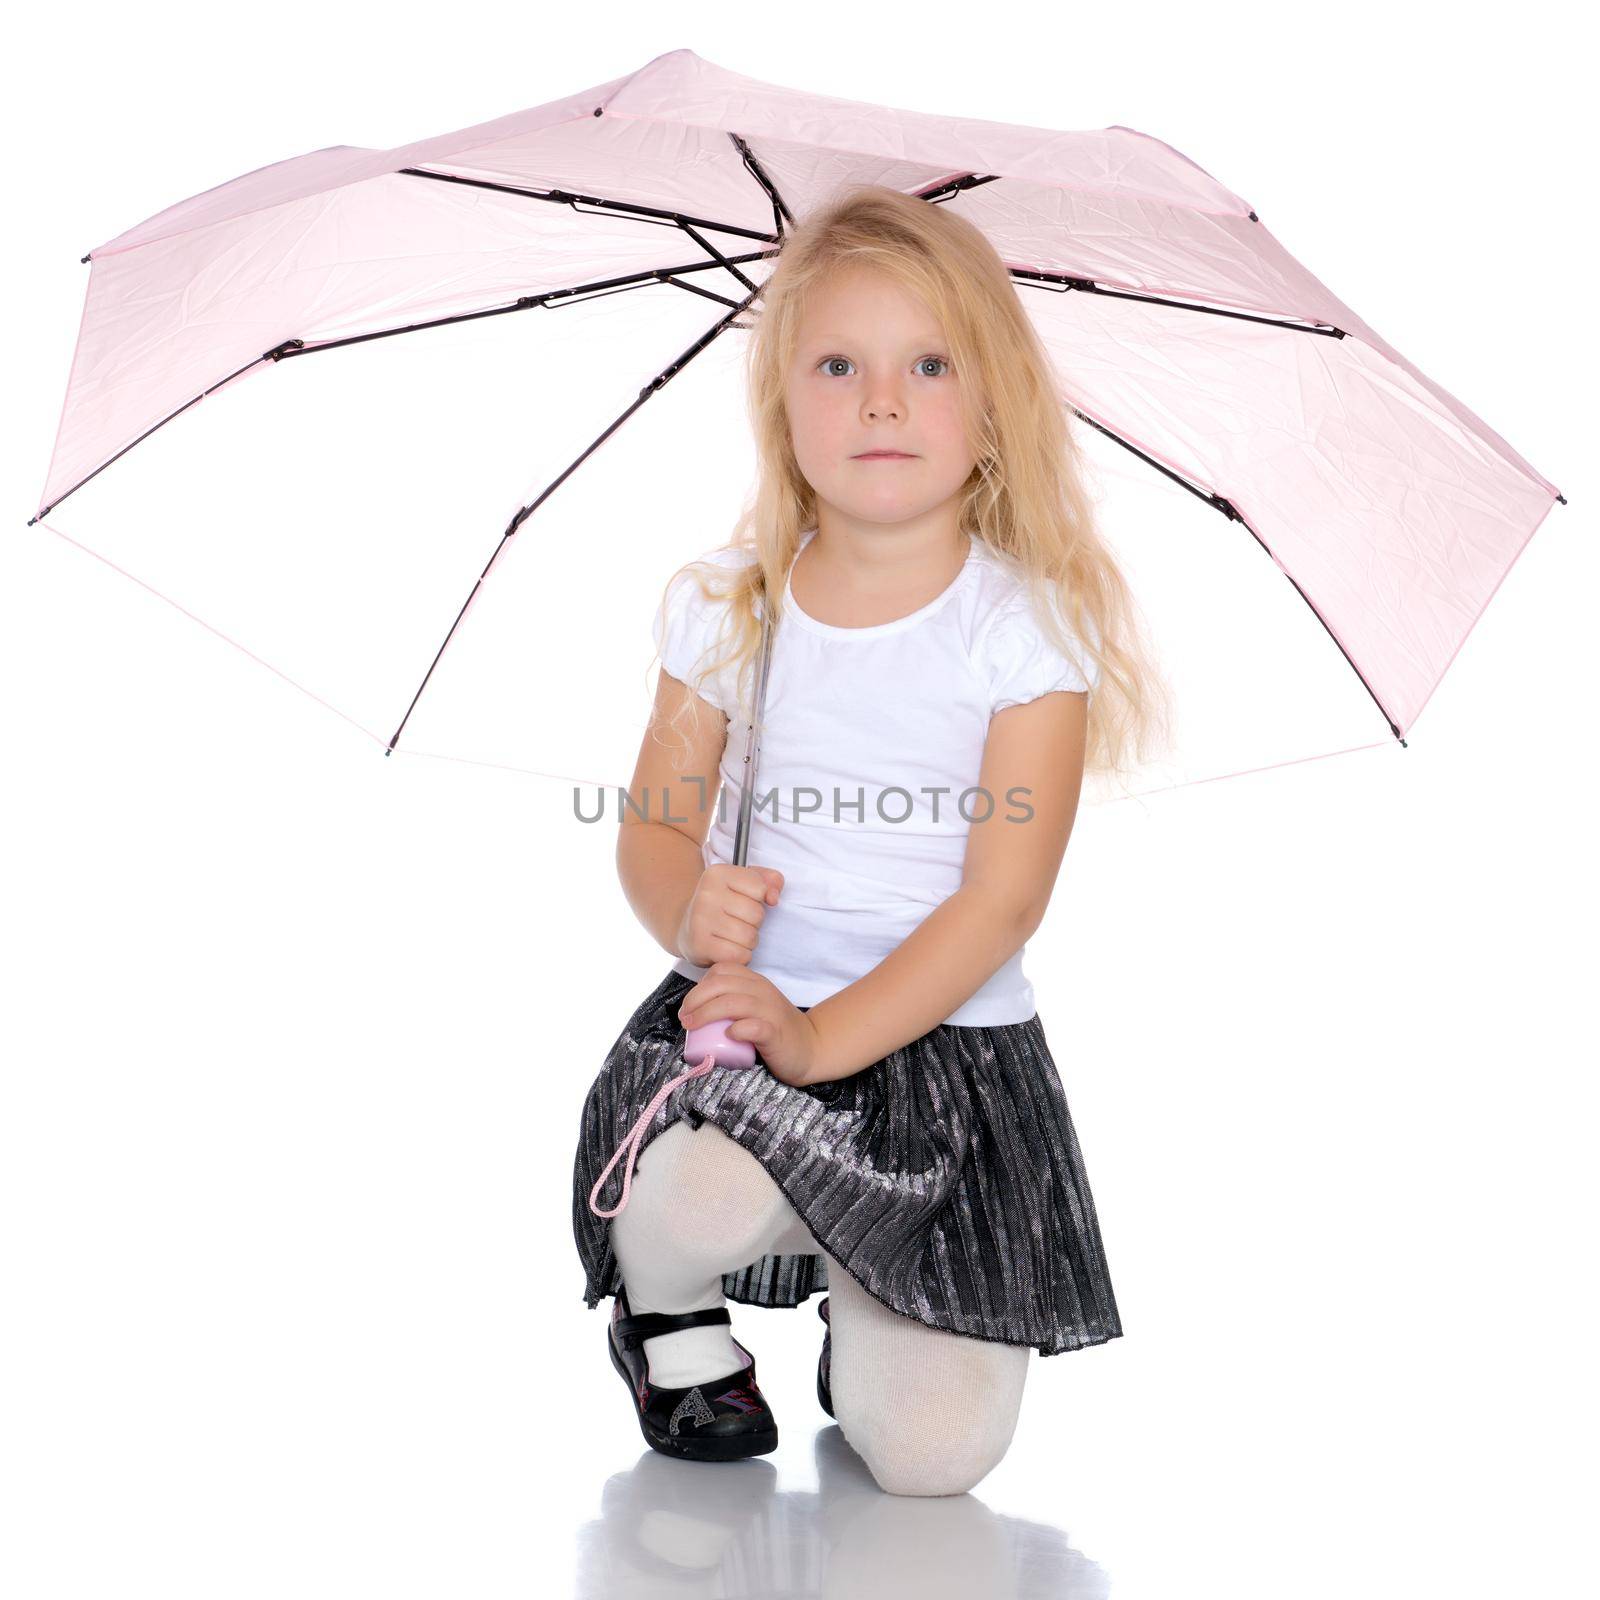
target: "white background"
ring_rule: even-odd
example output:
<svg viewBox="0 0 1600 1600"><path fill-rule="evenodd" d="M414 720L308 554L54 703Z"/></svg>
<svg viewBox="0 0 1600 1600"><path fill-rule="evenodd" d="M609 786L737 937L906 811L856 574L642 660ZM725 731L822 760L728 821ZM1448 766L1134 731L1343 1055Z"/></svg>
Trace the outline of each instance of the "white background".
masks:
<svg viewBox="0 0 1600 1600"><path fill-rule="evenodd" d="M1594 598L1591 287L1579 247L1592 91L1554 5L1449 21L1433 7L918 10L425 7L288 4L244 13L200 5L36 12L12 29L0 650L6 806L0 1153L0 1584L10 1596L372 1594L1383 1596L1593 1593L1578 1513L1593 1504ZM567 95L681 46L755 79L881 104L1067 130L1123 123L1165 139L1249 200L1295 256L1564 490L1400 750L1391 745L1083 812L1029 968L1084 1144L1126 1332L1112 1344L1034 1364L1012 1453L968 1498L917 1502L876 1493L813 1400L817 1317L734 1307L784 1431L779 1454L725 1473L652 1458L603 1353L603 1310L586 1310L569 1217L578 1108L607 1044L671 959L633 921L612 870L610 829L571 827L566 789L490 767L388 760L269 671L28 518L45 476L93 246L176 200L264 164L336 142L383 148Z"/></svg>

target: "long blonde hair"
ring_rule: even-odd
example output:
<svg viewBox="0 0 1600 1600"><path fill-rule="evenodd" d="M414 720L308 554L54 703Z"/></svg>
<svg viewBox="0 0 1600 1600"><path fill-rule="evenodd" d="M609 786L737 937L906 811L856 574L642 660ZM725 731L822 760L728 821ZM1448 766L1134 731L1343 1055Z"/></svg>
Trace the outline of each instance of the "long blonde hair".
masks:
<svg viewBox="0 0 1600 1600"><path fill-rule="evenodd" d="M1128 585L1099 535L1053 366L1001 258L984 233L949 207L878 185L856 185L845 190L789 236L759 297L762 309L746 350L747 401L758 455L756 486L722 552L739 558L726 567L691 561L672 575L692 572L703 596L726 608L722 633L693 669L694 684L731 667L745 718L753 705L754 665L760 641L759 598L779 594L805 533L816 525L816 498L793 453L784 395L810 289L836 270L865 267L879 271L925 303L941 325L950 349L977 462L963 489L959 528L1015 562L1029 581L1043 629L1070 657L1086 652L1100 665L1100 679L1089 699L1085 772L1120 773L1143 754L1153 732L1164 742L1170 726L1170 702L1141 641ZM1064 638L1041 598L1054 600L1076 636Z"/></svg>

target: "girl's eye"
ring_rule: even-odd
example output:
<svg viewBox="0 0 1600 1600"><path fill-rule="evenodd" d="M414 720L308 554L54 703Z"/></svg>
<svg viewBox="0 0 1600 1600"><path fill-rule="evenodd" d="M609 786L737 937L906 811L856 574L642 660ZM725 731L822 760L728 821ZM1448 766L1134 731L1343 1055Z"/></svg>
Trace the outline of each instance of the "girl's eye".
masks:
<svg viewBox="0 0 1600 1600"><path fill-rule="evenodd" d="M852 365L847 357L836 357L824 358L819 364L830 370L830 375L834 375L832 371L836 364ZM916 364L920 368L931 362L937 363L943 368L948 369L950 364L946 358L938 357L924 357Z"/></svg>

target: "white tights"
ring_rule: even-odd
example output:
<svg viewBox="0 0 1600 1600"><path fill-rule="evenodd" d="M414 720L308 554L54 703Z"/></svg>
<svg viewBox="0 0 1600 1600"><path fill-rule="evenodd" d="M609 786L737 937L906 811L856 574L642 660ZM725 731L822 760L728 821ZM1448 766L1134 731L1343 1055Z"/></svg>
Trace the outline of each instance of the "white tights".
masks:
<svg viewBox="0 0 1600 1600"><path fill-rule="evenodd" d="M960 1495L975 1485L1002 1459L1014 1435L1031 1349L939 1330L885 1306L821 1248L762 1164L714 1124L678 1121L654 1137L637 1162L628 1205L612 1222L611 1242L632 1311L683 1312L725 1305L720 1279L767 1254L822 1254L829 1272L830 1394L839 1427L883 1491L904 1495ZM645 1340L651 1382L681 1388L733 1371L742 1363L726 1327L700 1327Z"/></svg>

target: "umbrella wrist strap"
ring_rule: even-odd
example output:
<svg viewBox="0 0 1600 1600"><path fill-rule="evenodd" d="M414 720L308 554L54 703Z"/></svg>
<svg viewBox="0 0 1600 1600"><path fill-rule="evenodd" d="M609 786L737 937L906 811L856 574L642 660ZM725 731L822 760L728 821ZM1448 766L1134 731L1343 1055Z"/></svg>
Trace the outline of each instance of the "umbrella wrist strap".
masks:
<svg viewBox="0 0 1600 1600"><path fill-rule="evenodd" d="M645 1133L660 1106L680 1084L710 1073L716 1065L715 1057L708 1054L700 1062L674 1077L659 1089L610 1160L593 1187L589 1200L590 1209L597 1217L614 1218L628 1203L632 1175ZM600 1209L597 1204L599 1193L617 1162L626 1152L627 1158L618 1206L609 1211Z"/></svg>

